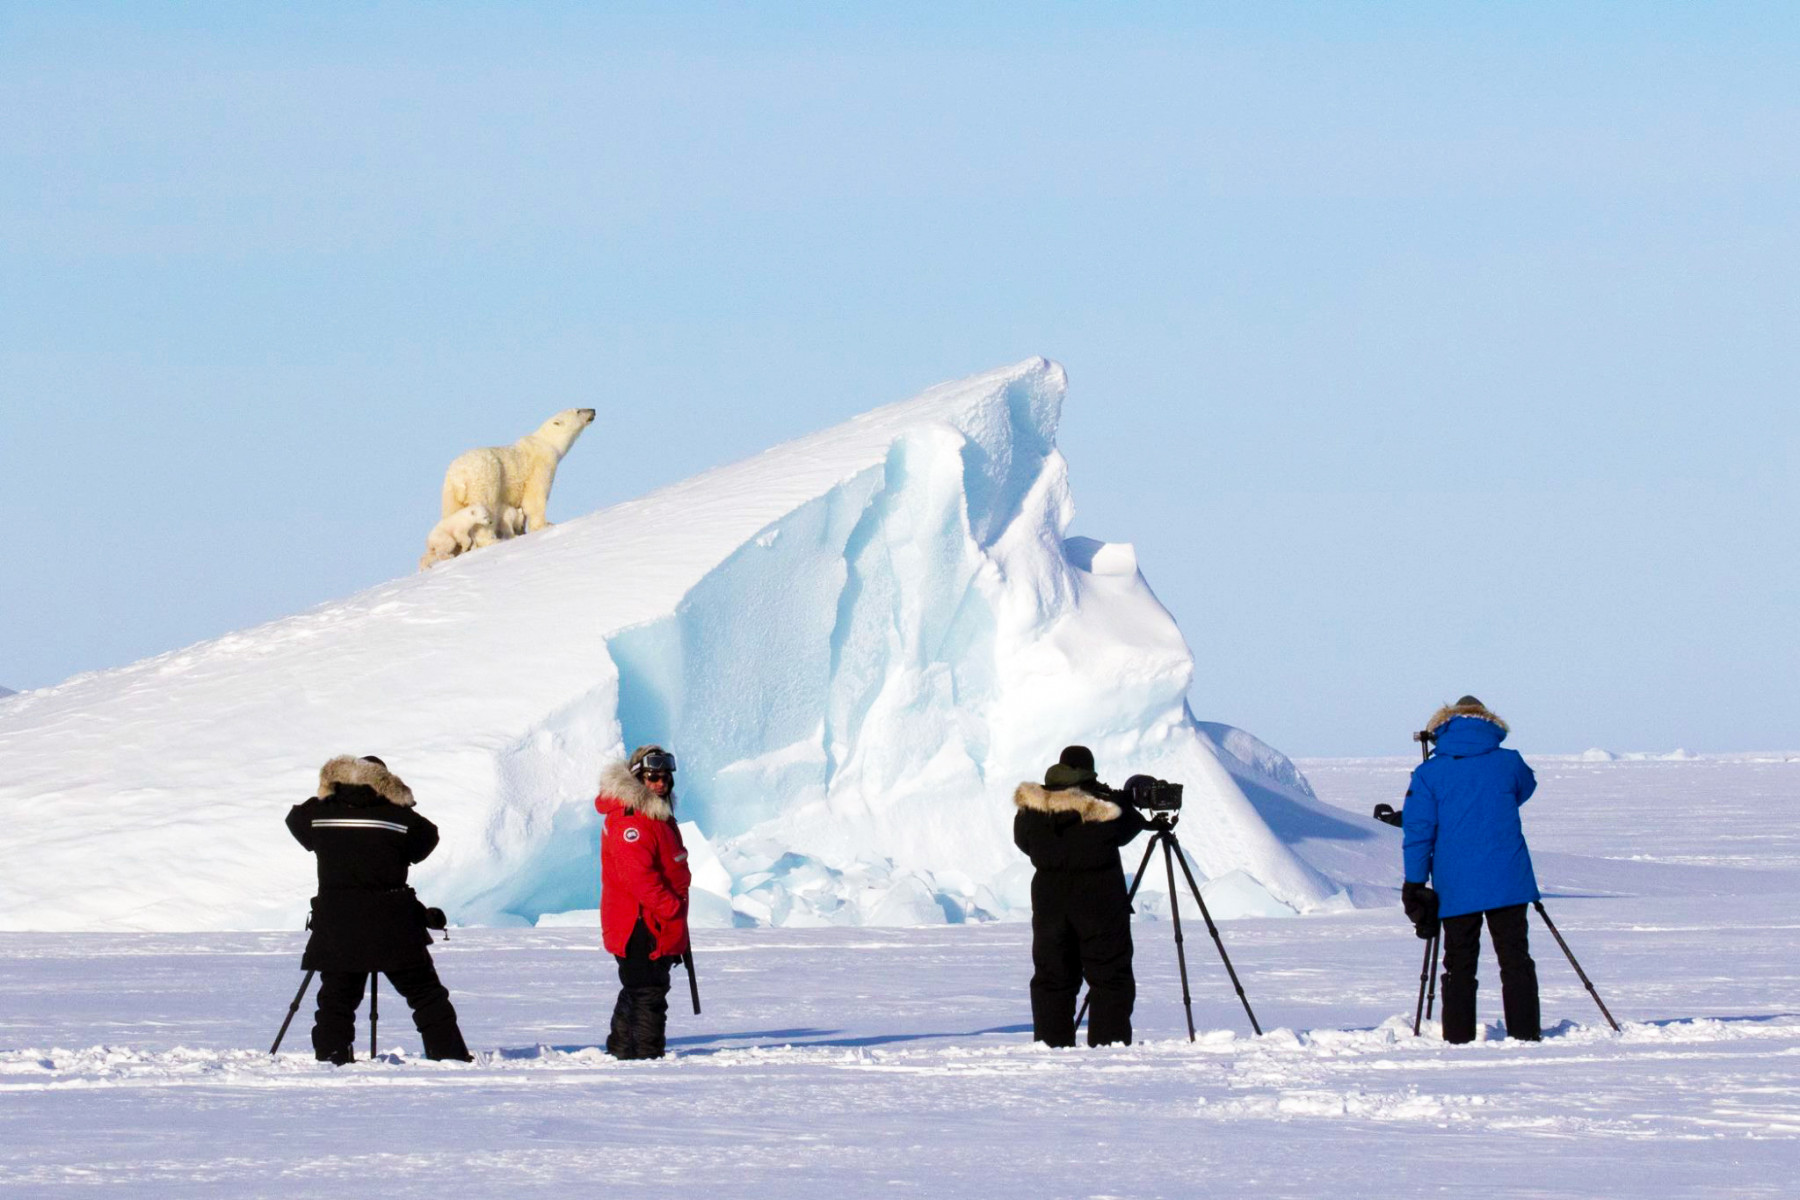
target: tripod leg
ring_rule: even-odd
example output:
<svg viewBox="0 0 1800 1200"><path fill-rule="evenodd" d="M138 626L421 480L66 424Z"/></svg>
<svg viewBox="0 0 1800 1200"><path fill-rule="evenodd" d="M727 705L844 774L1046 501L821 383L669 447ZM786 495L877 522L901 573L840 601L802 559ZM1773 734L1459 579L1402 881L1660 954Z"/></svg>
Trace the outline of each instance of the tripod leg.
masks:
<svg viewBox="0 0 1800 1200"><path fill-rule="evenodd" d="M1621 1032L1620 1027L1600 997L1596 989L1583 970L1557 928L1551 920L1541 901L1534 901L1534 907L1550 930L1583 984L1593 998L1614 1031Z"/></svg>
<svg viewBox="0 0 1800 1200"><path fill-rule="evenodd" d="M1158 841L1162 835L1160 832L1151 838L1138 868L1133 877L1133 881L1127 895L1127 908L1129 909L1143 880L1145 871ZM1091 990L1089 995L1084 997L1075 1022L1075 1029L1079 1030L1087 1012L1091 998Z"/></svg>
<svg viewBox="0 0 1800 1200"><path fill-rule="evenodd" d="M1168 890L1173 928L1182 988L1182 994L1190 1041L1194 1041L1196 1036L1193 1018L1188 974L1185 961L1184 940L1180 922L1178 896L1175 884L1172 844L1175 840L1173 834L1163 835L1163 849L1168 880Z"/></svg>
<svg viewBox="0 0 1800 1200"><path fill-rule="evenodd" d="M279 1047L315 975L315 971L308 970L291 1004L275 1040L268 1052L272 1055L278 1053Z"/></svg>
<svg viewBox="0 0 1800 1200"><path fill-rule="evenodd" d="M1423 951L1418 999L1416 1004L1413 1031L1415 1037L1420 1036L1422 1016L1424 1009L1428 979L1431 969L1431 961L1434 955L1434 941L1428 941Z"/></svg>
<svg viewBox="0 0 1800 1200"><path fill-rule="evenodd" d="M1438 978L1437 972L1441 945L1441 934L1431 939L1428 949L1430 957L1430 967L1428 973L1430 977L1430 986L1427 996L1425 1016L1427 1020L1431 1019L1435 1000L1435 994Z"/></svg>
<svg viewBox="0 0 1800 1200"><path fill-rule="evenodd" d="M1227 971L1231 982L1245 1010L1255 1033L1260 1036L1262 1032L1252 1010L1244 989L1235 972L1218 931L1184 856L1177 854L1184 874ZM1168 836L1171 843L1176 841L1172 831Z"/></svg>
<svg viewBox="0 0 1800 1200"><path fill-rule="evenodd" d="M379 971L371 971L369 988L371 1031L371 1044L370 1057L372 1062L377 1054L378 1008L378 987Z"/></svg>

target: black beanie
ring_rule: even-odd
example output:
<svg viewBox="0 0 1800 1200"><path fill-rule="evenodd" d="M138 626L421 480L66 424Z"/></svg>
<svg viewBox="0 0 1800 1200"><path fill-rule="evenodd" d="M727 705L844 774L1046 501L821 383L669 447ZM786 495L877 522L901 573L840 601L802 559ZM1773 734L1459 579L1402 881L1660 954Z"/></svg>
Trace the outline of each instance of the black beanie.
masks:
<svg viewBox="0 0 1800 1200"><path fill-rule="evenodd" d="M1062 750L1059 760L1059 765L1093 773L1096 769L1094 756L1089 748L1079 745L1069 745Z"/></svg>
<svg viewBox="0 0 1800 1200"><path fill-rule="evenodd" d="M1472 695L1464 695L1455 702L1454 708L1466 708L1470 707L1479 708L1485 708L1481 701Z"/></svg>

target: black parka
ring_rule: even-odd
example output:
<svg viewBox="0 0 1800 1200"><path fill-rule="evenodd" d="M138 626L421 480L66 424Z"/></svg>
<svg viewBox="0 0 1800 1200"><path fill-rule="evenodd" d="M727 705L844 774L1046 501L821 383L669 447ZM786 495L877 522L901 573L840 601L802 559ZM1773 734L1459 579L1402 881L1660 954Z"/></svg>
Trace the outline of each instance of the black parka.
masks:
<svg viewBox="0 0 1800 1200"><path fill-rule="evenodd" d="M1090 1045L1129 1042L1135 993L1129 903L1119 850L1147 826L1136 808L1104 798L1098 783L1052 789L1028 781L1016 789L1015 842L1036 867L1031 887L1034 973L1031 983L1034 1038L1055 1047L1075 1044L1076 994L1084 977L1091 988Z"/></svg>
<svg viewBox="0 0 1800 1200"><path fill-rule="evenodd" d="M381 764L345 756L330 761L321 772L319 795L292 808L285 821L294 838L317 857L319 892L312 900L311 935L302 962L303 969L354 972L382 971L421 962L431 941L425 926L425 909L406 882L410 865L426 858L439 842L436 825L417 813L410 789Z"/></svg>
<svg viewBox="0 0 1800 1200"><path fill-rule="evenodd" d="M1117 803L1082 788L1051 789L1029 782L1020 784L1015 794L1014 842L1040 872L1097 872L1117 881L1119 896L1124 895L1124 875L1118 851L1147 827L1140 813L1130 805ZM1084 887L1106 886L1091 878L1080 881Z"/></svg>

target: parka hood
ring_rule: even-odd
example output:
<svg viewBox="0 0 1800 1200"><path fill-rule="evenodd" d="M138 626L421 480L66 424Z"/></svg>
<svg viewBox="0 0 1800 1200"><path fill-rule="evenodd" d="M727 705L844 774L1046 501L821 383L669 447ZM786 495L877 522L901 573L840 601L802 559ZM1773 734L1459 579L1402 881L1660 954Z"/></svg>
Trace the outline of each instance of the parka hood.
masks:
<svg viewBox="0 0 1800 1200"><path fill-rule="evenodd" d="M350 755L341 755L330 760L321 768L317 796L322 799L330 798L341 788L361 787L368 788L388 803L405 808L414 807L416 803L410 788L398 777L381 764Z"/></svg>
<svg viewBox="0 0 1800 1200"><path fill-rule="evenodd" d="M1466 717L1488 722L1498 727L1502 734L1510 732L1509 727L1499 716L1480 704L1446 704L1436 711L1427 722L1425 728L1428 733L1435 734L1450 721L1459 717Z"/></svg>
<svg viewBox="0 0 1800 1200"><path fill-rule="evenodd" d="M1118 805L1079 788L1049 789L1036 783L1027 781L1020 784L1015 791L1014 802L1016 807L1049 813L1068 812L1077 814L1083 822L1103 822L1116 819L1123 813Z"/></svg>
<svg viewBox="0 0 1800 1200"><path fill-rule="evenodd" d="M600 799L615 801L618 808L633 811L655 820L668 820L673 814L673 789L669 797L659 797L632 774L624 762L613 762L603 769L599 781Z"/></svg>
<svg viewBox="0 0 1800 1200"><path fill-rule="evenodd" d="M1498 723L1468 716L1454 717L1441 727L1434 741L1434 752L1450 757L1464 758L1489 752L1497 748L1507 735L1505 728Z"/></svg>

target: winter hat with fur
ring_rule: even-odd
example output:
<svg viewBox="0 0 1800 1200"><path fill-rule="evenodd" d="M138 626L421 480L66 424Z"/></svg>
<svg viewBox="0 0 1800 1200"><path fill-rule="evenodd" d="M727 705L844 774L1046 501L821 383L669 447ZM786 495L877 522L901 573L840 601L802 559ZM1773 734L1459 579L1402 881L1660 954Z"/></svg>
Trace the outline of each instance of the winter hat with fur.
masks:
<svg viewBox="0 0 1800 1200"><path fill-rule="evenodd" d="M1426 723L1426 733L1435 734L1452 719L1459 717L1468 717L1487 721L1497 726L1504 732L1509 732L1509 727L1500 717L1492 712L1478 699L1472 695L1465 695L1453 703L1440 707Z"/></svg>
<svg viewBox="0 0 1800 1200"><path fill-rule="evenodd" d="M373 756L360 757L341 755L330 760L321 768L317 796L322 799L330 797L341 787L361 786L369 788L387 802L400 807L415 807L415 800L408 786L389 770L382 760Z"/></svg>

